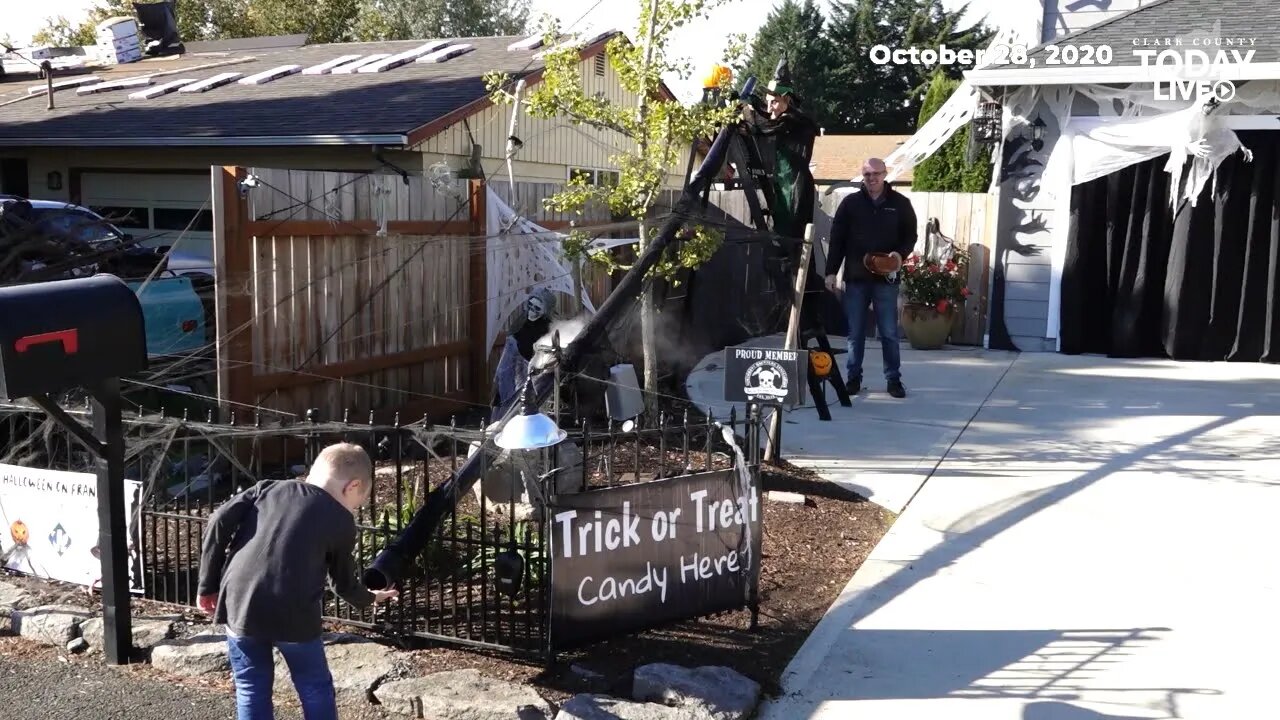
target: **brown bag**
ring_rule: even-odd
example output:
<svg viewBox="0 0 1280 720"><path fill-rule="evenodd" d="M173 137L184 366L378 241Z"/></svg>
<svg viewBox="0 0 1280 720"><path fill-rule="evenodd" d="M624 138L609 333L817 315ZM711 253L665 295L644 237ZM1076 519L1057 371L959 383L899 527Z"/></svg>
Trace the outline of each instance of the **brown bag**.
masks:
<svg viewBox="0 0 1280 720"><path fill-rule="evenodd" d="M901 266L900 259L888 253L875 252L865 254L863 259L864 267L873 274L883 276L889 275L900 270Z"/></svg>

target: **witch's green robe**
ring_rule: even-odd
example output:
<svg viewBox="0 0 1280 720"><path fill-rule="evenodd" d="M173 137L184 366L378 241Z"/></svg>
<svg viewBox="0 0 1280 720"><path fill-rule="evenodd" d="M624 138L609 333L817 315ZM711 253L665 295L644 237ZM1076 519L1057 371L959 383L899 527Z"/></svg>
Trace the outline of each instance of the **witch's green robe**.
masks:
<svg viewBox="0 0 1280 720"><path fill-rule="evenodd" d="M818 134L818 126L807 116L792 107L776 119L766 117L756 128L756 132L772 141L773 166L771 180L775 207L771 208L774 220L774 232L782 236L798 238L803 237L805 225L813 221L815 198L815 185L810 166L815 140Z"/></svg>

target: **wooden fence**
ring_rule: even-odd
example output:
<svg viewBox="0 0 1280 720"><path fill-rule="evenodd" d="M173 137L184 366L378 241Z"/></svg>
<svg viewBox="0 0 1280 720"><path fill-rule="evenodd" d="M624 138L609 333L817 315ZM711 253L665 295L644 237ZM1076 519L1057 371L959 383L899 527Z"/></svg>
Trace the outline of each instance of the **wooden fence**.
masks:
<svg viewBox="0 0 1280 720"><path fill-rule="evenodd" d="M407 421L424 412L447 413L481 398L487 364L482 332L470 332L485 325L485 258L483 236L483 194L479 183L438 185L411 175L407 184L398 176L228 167L217 170L215 249L217 268L218 397L236 406L257 406L301 416L312 407L330 419L349 408L364 420L372 410L384 420L397 411ZM242 195L240 182L252 174L258 186Z"/></svg>
<svg viewBox="0 0 1280 720"><path fill-rule="evenodd" d="M969 275L967 286L971 294L954 322L950 343L962 345L983 345L987 325L991 259L995 249L995 234L996 207L994 195L983 193L916 192L908 191L902 192L910 198L917 217L919 242L918 249L924 249L926 226L932 219L937 219L940 232L970 255Z"/></svg>
<svg viewBox="0 0 1280 720"><path fill-rule="evenodd" d="M300 416L313 407L330 419L349 409L363 421L371 410L381 422L397 411L405 421L427 412L439 417L469 404L486 404L494 348L485 346L487 299L486 193L480 181L434 181L419 174L401 175L227 167L215 169L217 381L219 399L234 407L260 407ZM564 231L576 219L579 225L609 222L608 215L597 210L578 217L546 210L543 201L561 189L563 184L521 182L516 185L516 210L547 228ZM600 266L588 262L581 280L597 308L612 290L613 278ZM562 296L559 311L575 314L582 305ZM509 197L507 183L495 182L494 189L505 201Z"/></svg>

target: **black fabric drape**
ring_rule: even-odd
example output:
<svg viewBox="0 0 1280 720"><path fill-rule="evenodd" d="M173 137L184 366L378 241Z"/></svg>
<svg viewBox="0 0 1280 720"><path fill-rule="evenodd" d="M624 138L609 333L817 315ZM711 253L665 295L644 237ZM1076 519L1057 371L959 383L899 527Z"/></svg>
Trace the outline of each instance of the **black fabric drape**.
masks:
<svg viewBox="0 0 1280 720"><path fill-rule="evenodd" d="M1178 360L1280 361L1280 188L1280 132L1239 131L1239 138L1255 153L1251 164L1237 152L1219 166L1216 189L1212 180L1206 184L1195 207L1183 201L1174 213L1169 206L1170 178L1162 169L1167 157L1154 159L1073 188L1070 230L1062 280L1061 343L1064 354L1092 353L1118 357L1167 357Z"/></svg>

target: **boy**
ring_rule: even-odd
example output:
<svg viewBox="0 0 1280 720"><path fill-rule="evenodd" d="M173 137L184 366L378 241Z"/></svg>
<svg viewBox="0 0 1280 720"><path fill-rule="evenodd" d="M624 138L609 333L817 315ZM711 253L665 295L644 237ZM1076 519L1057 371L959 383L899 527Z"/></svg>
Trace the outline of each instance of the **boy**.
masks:
<svg viewBox="0 0 1280 720"><path fill-rule="evenodd" d="M279 649L288 666L307 720L337 720L335 693L321 638L323 597L326 575L332 578L337 595L359 609L397 596L395 590L372 592L359 585L352 556L356 535L354 513L370 496L373 480L371 459L361 447L343 442L323 449L304 482L265 480L238 495L211 515L203 544L198 589L200 608L226 627L228 653L235 683L239 720L273 719L272 701L274 666L273 647Z"/></svg>

